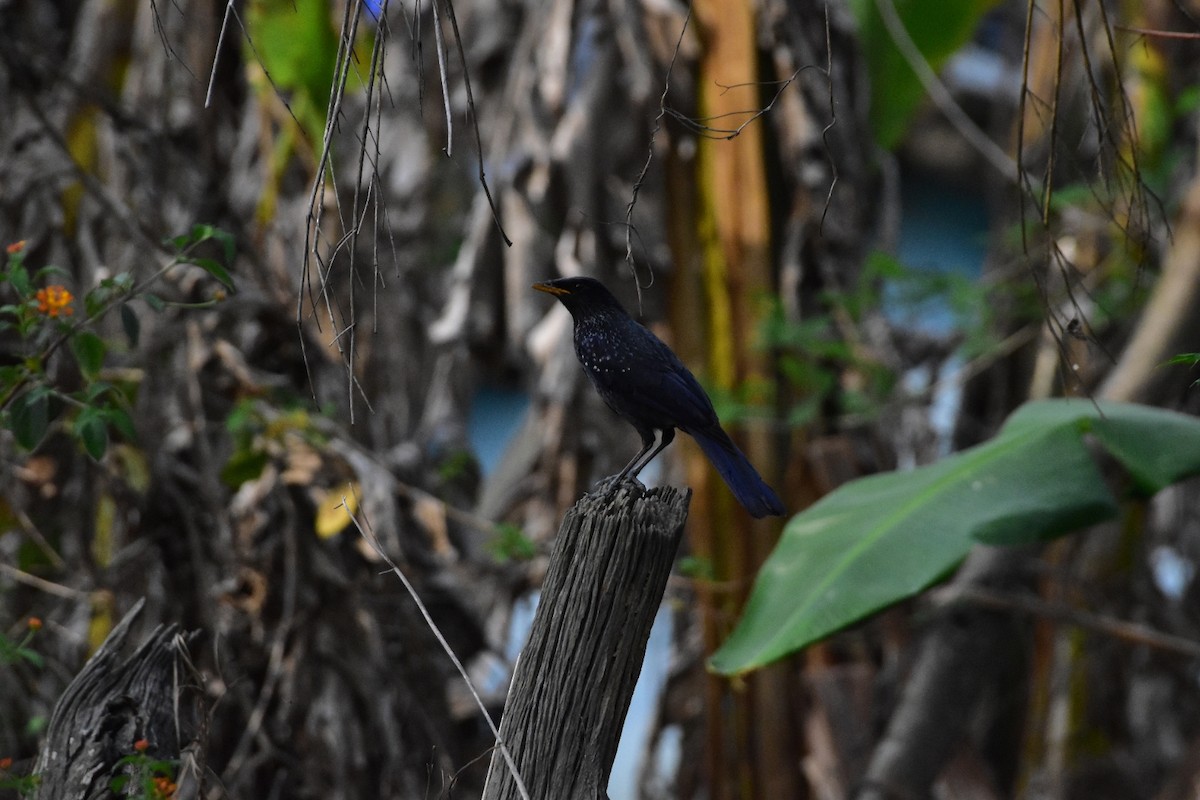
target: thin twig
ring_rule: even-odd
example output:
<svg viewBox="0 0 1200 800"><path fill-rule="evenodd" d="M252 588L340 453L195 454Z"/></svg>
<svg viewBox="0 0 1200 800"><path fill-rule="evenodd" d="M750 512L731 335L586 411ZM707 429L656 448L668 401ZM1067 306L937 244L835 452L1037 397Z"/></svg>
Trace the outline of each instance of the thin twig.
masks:
<svg viewBox="0 0 1200 800"><path fill-rule="evenodd" d="M924 58L909 34L894 5L893 0L875 0L875 4L891 39L931 99L958 133L1001 175L1014 184L1019 180L1018 168L1013 159L988 136L983 132L954 99L950 92Z"/></svg>
<svg viewBox="0 0 1200 800"><path fill-rule="evenodd" d="M453 145L453 125L448 73L446 59L446 50L439 7L439 3L435 1L431 3L434 19L433 26L435 37L435 47L439 72L439 78L443 96L443 104L446 128L446 143L444 149L447 157L452 157Z"/></svg>
<svg viewBox="0 0 1200 800"><path fill-rule="evenodd" d="M514 760L498 729L486 709L466 670L438 627L412 584L387 553L381 547L373 533L369 534L352 511L344 495L341 505L363 538L389 567L398 578L414 602L423 618L465 683L491 732L512 775L522 800L530 800L530 796L520 775Z"/></svg>
<svg viewBox="0 0 1200 800"><path fill-rule="evenodd" d="M946 604L963 601L993 609L1019 612L1049 619L1106 635L1134 645L1143 645L1192 658L1200 658L1200 642L1160 631L1146 626L1059 604L1051 603L1034 596L1011 594L981 588L952 586L935 592L934 597L938 602Z"/></svg>
<svg viewBox="0 0 1200 800"><path fill-rule="evenodd" d="M670 89L670 78L692 15L692 8L690 3L668 65L660 98L659 109L654 121L647 148L647 157L632 188L630 199L626 207L625 221L626 231L626 252L625 259L634 275L638 300L640 309L642 298L641 293L643 288L637 276L636 262L633 256L632 238L634 231L632 217L638 198L654 156L654 142L660 130L663 117L667 114L666 99ZM653 285L653 272L651 272L651 281L646 288Z"/></svg>
<svg viewBox="0 0 1200 800"><path fill-rule="evenodd" d="M220 29L211 67L209 80L204 105L206 109L210 107L214 89L219 57L224 43L226 31L228 27L230 18L234 11L234 0L228 0Z"/></svg>
<svg viewBox="0 0 1200 800"><path fill-rule="evenodd" d="M505 245L511 247L513 243L504 230L501 220L487 182L484 166L484 153L466 58L452 0L444 0L446 7L446 14L451 24L463 74L463 80L467 101L467 109L471 117L478 159L478 171L477 176L488 202L498 231Z"/></svg>
<svg viewBox="0 0 1200 800"><path fill-rule="evenodd" d="M89 596L88 592L71 588L36 576L0 561L0 573L4 573L16 581L49 594L68 599L83 599Z"/></svg>

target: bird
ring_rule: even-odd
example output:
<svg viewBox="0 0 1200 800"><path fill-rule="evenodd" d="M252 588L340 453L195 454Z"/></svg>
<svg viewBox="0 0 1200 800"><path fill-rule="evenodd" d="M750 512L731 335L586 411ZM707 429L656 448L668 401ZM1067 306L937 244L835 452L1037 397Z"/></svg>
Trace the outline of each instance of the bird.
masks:
<svg viewBox="0 0 1200 800"><path fill-rule="evenodd" d="M672 442L678 428L694 438L742 506L755 518L784 515L784 504L722 428L711 401L693 374L661 339L630 316L614 295L598 280L588 277L567 277L535 283L532 288L553 295L572 315L574 348L581 365L599 395L616 414L631 423L641 437L643 447L615 478L616 483L636 476L654 457Z"/></svg>

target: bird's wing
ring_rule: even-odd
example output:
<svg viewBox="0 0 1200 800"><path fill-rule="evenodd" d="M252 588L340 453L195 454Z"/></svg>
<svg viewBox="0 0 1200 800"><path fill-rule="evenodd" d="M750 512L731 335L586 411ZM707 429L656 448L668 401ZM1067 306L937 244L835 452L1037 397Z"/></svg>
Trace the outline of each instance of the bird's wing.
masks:
<svg viewBox="0 0 1200 800"><path fill-rule="evenodd" d="M596 377L605 398L618 413L638 425L660 429L667 428L679 428L686 431L704 429L718 422L711 402L695 377L660 341L654 353L628 372L615 372Z"/></svg>

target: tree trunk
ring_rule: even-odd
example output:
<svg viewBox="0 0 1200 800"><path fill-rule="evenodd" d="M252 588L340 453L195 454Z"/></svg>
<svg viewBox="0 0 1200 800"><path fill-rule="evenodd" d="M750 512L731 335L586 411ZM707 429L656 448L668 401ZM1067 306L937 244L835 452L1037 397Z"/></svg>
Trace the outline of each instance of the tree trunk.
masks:
<svg viewBox="0 0 1200 800"><path fill-rule="evenodd" d="M189 684L187 644L196 634L181 634L177 625L158 626L132 656L121 658L128 636L145 603L140 600L113 630L62 695L54 709L34 772L41 778L37 797L46 800L86 800L112 797L112 780L132 775L133 766L121 763L127 756L143 757L148 761L177 761L198 730L193 705L181 698L183 684ZM175 797L195 797L199 784L190 781ZM184 782L176 769L171 774L177 784Z"/></svg>
<svg viewBox="0 0 1200 800"><path fill-rule="evenodd" d="M604 797L623 724L641 667L650 633L686 522L690 493L667 487L642 493L626 486L585 496L567 513L557 538L529 641L520 657L502 719L501 735L533 800L580 800ZM483 796L486 800L507 800L522 796L499 748L494 752Z"/></svg>

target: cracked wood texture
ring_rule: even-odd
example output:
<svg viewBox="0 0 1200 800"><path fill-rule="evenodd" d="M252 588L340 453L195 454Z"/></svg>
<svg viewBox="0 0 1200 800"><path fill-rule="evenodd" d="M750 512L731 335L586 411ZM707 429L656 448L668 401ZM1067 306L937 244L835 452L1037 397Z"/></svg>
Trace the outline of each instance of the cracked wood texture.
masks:
<svg viewBox="0 0 1200 800"><path fill-rule="evenodd" d="M625 483L614 491L598 491L584 497L567 513L559 531L528 642L520 655L501 723L501 731L532 800L590 800L604 798L623 723L640 672L651 627L662 598L686 520L690 492L667 487L643 492L639 484ZM521 796L500 751L494 751L483 800L515 800Z"/></svg>
<svg viewBox="0 0 1200 800"><path fill-rule="evenodd" d="M135 652L124 656L125 644L145 602L141 599L124 617L67 688L55 706L34 772L41 778L36 796L41 800L99 800L116 796L110 787L113 779L126 773L120 759L135 753L134 743L144 738L149 743L144 755L153 760L180 760L184 747L193 752L196 744L188 742L198 727L191 703L180 696L193 680L185 648L194 634L181 634L177 625L157 626ZM174 773L179 788L174 795L178 798L195 797L198 786L191 759Z"/></svg>

